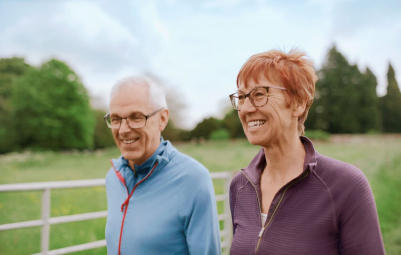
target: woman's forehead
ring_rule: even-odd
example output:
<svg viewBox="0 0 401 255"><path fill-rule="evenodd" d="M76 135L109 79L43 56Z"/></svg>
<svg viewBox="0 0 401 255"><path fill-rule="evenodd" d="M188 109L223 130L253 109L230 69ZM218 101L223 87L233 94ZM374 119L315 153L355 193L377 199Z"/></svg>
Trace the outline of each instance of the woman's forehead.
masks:
<svg viewBox="0 0 401 255"><path fill-rule="evenodd" d="M253 79L249 79L249 80L244 82L240 82L238 85L238 91L241 92L246 92L250 91L256 87L264 87L273 86L278 86L270 81L263 77L257 80Z"/></svg>
<svg viewBox="0 0 401 255"><path fill-rule="evenodd" d="M253 70L246 75L239 77L238 83L237 85L238 89L250 89L256 86L266 86L270 85L281 86L281 80L280 76L275 69L269 69L267 70Z"/></svg>

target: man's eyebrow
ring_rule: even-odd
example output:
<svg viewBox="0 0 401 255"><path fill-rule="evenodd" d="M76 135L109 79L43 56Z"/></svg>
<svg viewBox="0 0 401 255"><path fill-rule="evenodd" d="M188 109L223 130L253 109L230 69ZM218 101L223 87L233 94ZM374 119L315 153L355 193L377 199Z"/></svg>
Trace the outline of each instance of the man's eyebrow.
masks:
<svg viewBox="0 0 401 255"><path fill-rule="evenodd" d="M142 112L138 111L134 111L132 112L131 112L127 115L129 116L134 115L138 115L138 114L142 115L146 115Z"/></svg>
<svg viewBox="0 0 401 255"><path fill-rule="evenodd" d="M125 116L139 115L137 114L141 115L145 115L145 114L139 111L134 111L129 113ZM111 115L110 113L110 116L117 117L121 117L120 115L116 113L112 113Z"/></svg>

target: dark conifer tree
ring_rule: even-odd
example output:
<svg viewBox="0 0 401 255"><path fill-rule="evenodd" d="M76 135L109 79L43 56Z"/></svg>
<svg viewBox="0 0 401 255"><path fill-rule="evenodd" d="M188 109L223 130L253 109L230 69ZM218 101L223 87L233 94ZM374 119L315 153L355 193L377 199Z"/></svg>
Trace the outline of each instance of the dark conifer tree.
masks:
<svg viewBox="0 0 401 255"><path fill-rule="evenodd" d="M387 75L387 94L380 99L380 106L382 118L382 128L384 132L401 132L401 92L395 77L395 72L390 62L389 64Z"/></svg>

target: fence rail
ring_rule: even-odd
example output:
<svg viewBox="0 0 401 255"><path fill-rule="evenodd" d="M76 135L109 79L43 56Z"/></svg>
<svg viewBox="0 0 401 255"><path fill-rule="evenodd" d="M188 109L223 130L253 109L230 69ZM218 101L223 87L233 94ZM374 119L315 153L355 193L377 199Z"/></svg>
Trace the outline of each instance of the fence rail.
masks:
<svg viewBox="0 0 401 255"><path fill-rule="evenodd" d="M52 182L22 183L12 184L4 184L0 185L0 192L42 191L41 219L28 221L17 222L0 225L0 231L40 226L42 227L41 236L41 252L33 255L58 255L97 248L106 246L106 240L101 240L53 250L49 250L50 230L50 225L71 222L81 221L107 217L107 211L101 211L55 217L50 217L50 211L51 207L50 202L52 188L53 189L78 188L83 187L105 186L105 179L93 179L91 180L58 181ZM224 222L224 228L219 232L222 239L221 245L224 252L228 254L228 249L231 242L231 220L229 212L228 188L231 178L231 172L215 172L210 174L213 180L220 179L224 180L224 194L216 194L216 201L225 203L223 213L218 215L218 220Z"/></svg>

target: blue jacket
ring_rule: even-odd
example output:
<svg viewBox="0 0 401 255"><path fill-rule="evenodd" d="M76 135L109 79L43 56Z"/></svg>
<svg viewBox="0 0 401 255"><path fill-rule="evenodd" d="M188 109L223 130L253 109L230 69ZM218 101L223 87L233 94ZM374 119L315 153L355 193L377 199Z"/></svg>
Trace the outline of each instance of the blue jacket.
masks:
<svg viewBox="0 0 401 255"><path fill-rule="evenodd" d="M106 228L107 251L109 255L119 254L119 245L121 254L157 255L168 254L203 254L213 255L221 253L220 247L219 228L214 191L211 179L208 170L195 160L181 153L172 146L170 142L162 139L158 148L150 158L141 165L135 165L136 175L129 166L127 160L122 157L112 161L112 167L106 177L106 186L108 206L108 214Z"/></svg>

